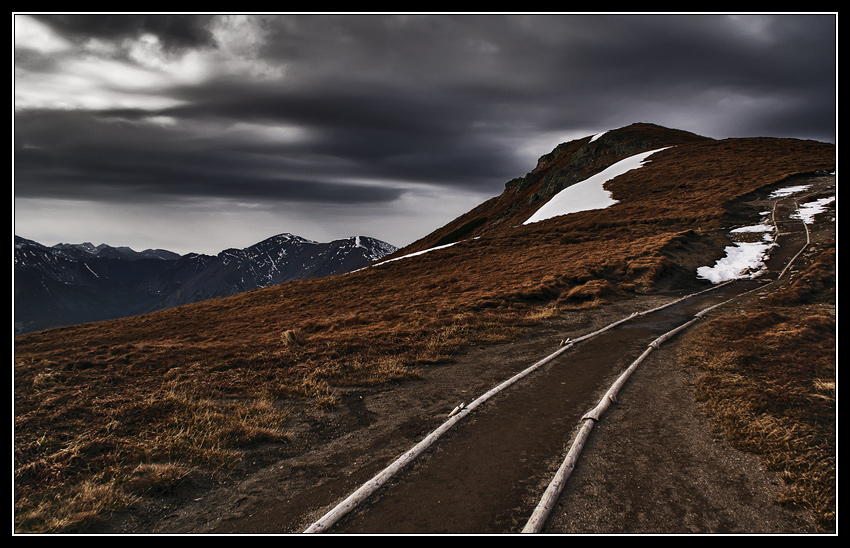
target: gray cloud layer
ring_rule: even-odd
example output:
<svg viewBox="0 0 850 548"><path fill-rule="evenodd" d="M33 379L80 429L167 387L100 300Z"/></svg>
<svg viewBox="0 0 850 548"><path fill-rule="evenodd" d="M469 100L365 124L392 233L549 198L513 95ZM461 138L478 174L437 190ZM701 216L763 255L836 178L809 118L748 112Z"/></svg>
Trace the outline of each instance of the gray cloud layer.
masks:
<svg viewBox="0 0 850 548"><path fill-rule="evenodd" d="M300 15L230 16L158 15L50 15L19 22L49 34L50 40L16 39L15 197L146 201L198 197L309 204L391 205L419 185L489 197L499 192L504 182L533 168L533 159L549 151L557 142L639 121L649 121L714 137L770 135L836 141L836 15L550 15Z"/></svg>
<svg viewBox="0 0 850 548"><path fill-rule="evenodd" d="M83 42L93 38L108 40L119 40L129 38L137 38L145 34L155 35L169 48L181 49L185 48L214 46L215 42L207 26L213 16L207 15L190 15L176 14L167 16L152 14L118 14L91 14L87 15L63 14L35 14L31 16L51 27L64 36L78 42Z"/></svg>

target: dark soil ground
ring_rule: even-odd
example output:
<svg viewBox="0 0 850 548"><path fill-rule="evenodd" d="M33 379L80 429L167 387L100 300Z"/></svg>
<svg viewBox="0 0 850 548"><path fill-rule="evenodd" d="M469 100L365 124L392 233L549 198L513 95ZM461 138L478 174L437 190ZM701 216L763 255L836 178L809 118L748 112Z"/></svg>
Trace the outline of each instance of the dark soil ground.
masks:
<svg viewBox="0 0 850 548"><path fill-rule="evenodd" d="M650 309L686 293L681 292L640 296L598 308L570 312L530 329L520 338L510 343L466 350L449 363L423 368L421 379L378 388L348 390L334 411L306 410L300 423L290 425L291 443L262 448L246 456L238 468L212 477L189 477L177 490L124 511L93 532L109 534L284 534L300 532L442 423L457 404L469 402L557 349L562 338L580 336L636 312ZM646 359L621 391L618 401L596 425L543 533L552 534L711 534L827 533L805 511L776 504L781 478L765 470L756 456L735 450L716 435L692 396L691 385L697 372L683 370L676 362L676 338ZM636 322L576 347L470 414L421 457L329 532L334 533L435 533L518 534L564 456L583 413L593 407L610 382L638 356L655 337L707 303L719 302L727 296L717 293L678 311L683 315ZM800 248L789 244L781 246L783 257Z"/></svg>

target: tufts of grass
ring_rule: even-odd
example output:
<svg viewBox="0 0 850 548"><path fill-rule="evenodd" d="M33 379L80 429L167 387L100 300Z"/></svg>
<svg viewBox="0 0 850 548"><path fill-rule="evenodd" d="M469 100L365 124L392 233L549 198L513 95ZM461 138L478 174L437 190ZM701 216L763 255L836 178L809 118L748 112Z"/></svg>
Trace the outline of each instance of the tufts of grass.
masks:
<svg viewBox="0 0 850 548"><path fill-rule="evenodd" d="M123 490L116 488L111 482L95 478L90 478L66 492L55 490L51 495L31 504L16 504L15 527L16 532L41 533L64 532L72 532L101 519L113 511L131 504L136 499Z"/></svg>
<svg viewBox="0 0 850 548"><path fill-rule="evenodd" d="M836 525L836 403L835 396L836 362L836 323L832 287L834 283L822 283L822 262L816 262L793 283L770 298L751 304L745 313L714 319L696 328L683 337L682 366L700 369L702 373L695 385L695 395L715 425L734 447L759 454L768 468L780 472L786 485L778 502L809 508L824 527L831 528ZM808 306L787 306L789 299L795 303L800 292L807 296Z"/></svg>
<svg viewBox="0 0 850 548"><path fill-rule="evenodd" d="M444 245L455 242L467 235L488 221L486 217L481 217L471 220L438 240L435 245L437 246Z"/></svg>
<svg viewBox="0 0 850 548"><path fill-rule="evenodd" d="M66 532L78 530L145 495L165 492L173 488L197 466L230 464L240 459L240 450L261 443L285 443L288 435L281 429L289 414L270 397L260 397L241 401L213 398L193 393L190 386L173 383L136 397L92 395L79 388L70 394L57 396L57 376L37 374L33 381L32 402L27 402L28 413L16 416L15 479L15 530L19 532ZM31 423L42 425L37 429L30 428ZM60 408L57 399L64 400Z"/></svg>
<svg viewBox="0 0 850 548"><path fill-rule="evenodd" d="M288 329L281 334L281 345L285 347L299 346L303 345L306 341L304 333L301 329Z"/></svg>

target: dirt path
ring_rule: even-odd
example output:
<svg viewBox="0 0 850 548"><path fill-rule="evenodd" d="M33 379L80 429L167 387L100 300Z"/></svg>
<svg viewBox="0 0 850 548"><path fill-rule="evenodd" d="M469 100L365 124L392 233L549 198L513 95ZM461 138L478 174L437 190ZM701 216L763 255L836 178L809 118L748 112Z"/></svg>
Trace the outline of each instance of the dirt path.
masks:
<svg viewBox="0 0 850 548"><path fill-rule="evenodd" d="M350 390L333 413L307 413L301 422L292 426L294 442L283 449L268 448L229 476L191 482L164 498L132 507L95 533L206 533L279 534L300 532L442 423L455 405L468 402L555 350L561 338L586 334L631 314L669 302L680 294L638 296L600 309L571 312L537 327L515 342L466 351L449 364L425 368L422 379L379 389ZM655 337L703 307L727 297L718 291L652 318L631 321L608 335L586 341L470 414L424 454L330 531L334 533L519 533L561 461L583 413L593 406L609 384ZM736 451L715 437L691 395L691 378L675 364L675 338L645 360L620 393L619 401L598 422L543 533L822 533L808 515L775 505L779 479L761 468L756 457ZM797 248L786 243L774 256L777 264L787 261Z"/></svg>
<svg viewBox="0 0 850 548"><path fill-rule="evenodd" d="M436 447L330 530L334 533L435 533L504 534L519 533L560 464L583 413L592 408L610 384L658 336L693 317L696 312L757 284L741 284L724 291L720 290L654 314L632 320L569 351L552 363L499 396L439 441ZM603 416L587 450L594 458L584 462L544 531L548 533L664 533L669 531L703 533L792 533L818 531L804 516L774 505L776 480L767 483L757 460L715 443L690 402L687 381L667 352L641 364L638 382L628 383L612 416Z"/></svg>
<svg viewBox="0 0 850 548"><path fill-rule="evenodd" d="M593 407L610 384L658 336L693 316L700 309L723 300L728 296L718 291L682 305L632 320L573 348L539 371L521 381L483 406L441 439L435 448L355 512L330 531L345 533L519 533L565 453L565 447L584 413ZM569 333L574 338L584 333Z"/></svg>
<svg viewBox="0 0 850 548"><path fill-rule="evenodd" d="M782 483L777 474L766 471L755 455L734 450L714 434L692 397L691 374L682 370L675 361L673 345L653 353L623 388L618 401L595 426L580 460L542 533L677 534L791 534L824 532L805 512L780 506L775 503Z"/></svg>

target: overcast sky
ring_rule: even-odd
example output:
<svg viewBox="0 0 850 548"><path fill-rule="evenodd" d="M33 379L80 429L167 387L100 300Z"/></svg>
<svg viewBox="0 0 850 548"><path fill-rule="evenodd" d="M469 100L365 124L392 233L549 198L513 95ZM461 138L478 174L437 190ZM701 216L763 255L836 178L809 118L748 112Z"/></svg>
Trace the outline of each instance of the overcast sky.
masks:
<svg viewBox="0 0 850 548"><path fill-rule="evenodd" d="M533 169L537 159L562 142L643 121L713 137L770 136L836 141L837 13L776 15L403 14L133 15L14 14L14 232L47 245L84 242L215 254L228 247L245 247L278 233L291 232L321 242L356 235L374 236L397 246L407 245L503 190L504 183Z"/></svg>

